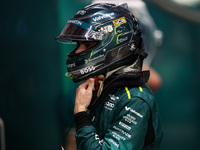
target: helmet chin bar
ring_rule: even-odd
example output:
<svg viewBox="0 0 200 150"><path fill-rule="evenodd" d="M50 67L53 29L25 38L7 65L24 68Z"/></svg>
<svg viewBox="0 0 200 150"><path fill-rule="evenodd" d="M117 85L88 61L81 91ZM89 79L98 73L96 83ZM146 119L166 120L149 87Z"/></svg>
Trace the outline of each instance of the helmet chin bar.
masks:
<svg viewBox="0 0 200 150"><path fill-rule="evenodd" d="M122 66L126 66L130 65L134 66L132 68L136 67L135 68L136 73L137 72L142 70L142 65L143 59L147 57L147 53L146 52L145 53L143 48L142 49L136 48L138 49L130 49L133 47L133 43L135 45L133 42L129 42L132 44L126 44L119 47L113 49L107 52L105 56L105 59L100 62L98 60L96 64L89 63L88 66L86 63L83 68L75 71L72 71L66 74L69 77L76 83L76 82L80 82L89 78L94 77L95 77L102 74L105 75L110 71L111 71ZM139 47L142 47L142 42L143 41L138 42L141 44ZM139 39L142 40L142 39L143 38Z"/></svg>

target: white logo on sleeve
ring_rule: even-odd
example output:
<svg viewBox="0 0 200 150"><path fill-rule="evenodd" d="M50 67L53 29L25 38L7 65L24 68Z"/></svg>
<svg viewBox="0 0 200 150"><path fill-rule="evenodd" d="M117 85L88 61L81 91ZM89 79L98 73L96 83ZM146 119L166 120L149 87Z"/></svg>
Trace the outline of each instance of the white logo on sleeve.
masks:
<svg viewBox="0 0 200 150"><path fill-rule="evenodd" d="M95 140L99 141L99 144L102 145L104 140L102 139L101 141L99 137L95 132Z"/></svg>
<svg viewBox="0 0 200 150"><path fill-rule="evenodd" d="M131 127L120 121L119 124L121 126L128 130L131 130Z"/></svg>
<svg viewBox="0 0 200 150"><path fill-rule="evenodd" d="M123 117L127 123L131 124L132 123L136 125L137 123L136 118L133 116L129 114L125 115L127 116L123 116Z"/></svg>
<svg viewBox="0 0 200 150"><path fill-rule="evenodd" d="M119 144L114 141L113 139L109 139L109 141L113 144L115 145L113 146L119 147Z"/></svg>
<svg viewBox="0 0 200 150"><path fill-rule="evenodd" d="M141 118L143 118L143 115L142 115L131 108L126 106L125 105L125 110L127 111L131 110L130 111L135 114Z"/></svg>

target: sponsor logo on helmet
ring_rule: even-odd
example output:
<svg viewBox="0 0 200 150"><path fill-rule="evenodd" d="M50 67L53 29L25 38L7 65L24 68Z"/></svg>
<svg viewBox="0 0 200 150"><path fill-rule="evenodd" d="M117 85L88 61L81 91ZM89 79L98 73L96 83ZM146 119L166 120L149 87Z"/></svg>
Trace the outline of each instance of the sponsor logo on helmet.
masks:
<svg viewBox="0 0 200 150"><path fill-rule="evenodd" d="M93 66L89 66L87 67L86 67L80 70L80 72L82 75L93 71L95 70L95 67Z"/></svg>
<svg viewBox="0 0 200 150"><path fill-rule="evenodd" d="M69 23L77 25L82 25L82 22L78 20L70 20L66 23Z"/></svg>
<svg viewBox="0 0 200 150"><path fill-rule="evenodd" d="M113 12L112 13L102 14L102 16L100 16L92 18L94 22L95 20L95 22L98 21L99 21L106 18L112 17L112 16L116 14Z"/></svg>
<svg viewBox="0 0 200 150"><path fill-rule="evenodd" d="M91 59L87 59L85 60L85 64L89 63L90 62L94 61L100 58L104 57L104 55L100 55Z"/></svg>
<svg viewBox="0 0 200 150"><path fill-rule="evenodd" d="M125 18L126 17L122 17L113 21L114 26L118 26L127 22Z"/></svg>
<svg viewBox="0 0 200 150"><path fill-rule="evenodd" d="M72 68L76 66L74 62L73 64L67 64L67 68Z"/></svg>
<svg viewBox="0 0 200 150"><path fill-rule="evenodd" d="M76 13L82 15L83 15L87 12L85 10L81 10Z"/></svg>
<svg viewBox="0 0 200 150"><path fill-rule="evenodd" d="M128 40L128 37L126 37L118 39L117 44L118 42L118 44Z"/></svg>
<svg viewBox="0 0 200 150"><path fill-rule="evenodd" d="M104 34L108 34L112 32L114 31L112 30L114 30L112 25L109 25L102 27L101 30Z"/></svg>

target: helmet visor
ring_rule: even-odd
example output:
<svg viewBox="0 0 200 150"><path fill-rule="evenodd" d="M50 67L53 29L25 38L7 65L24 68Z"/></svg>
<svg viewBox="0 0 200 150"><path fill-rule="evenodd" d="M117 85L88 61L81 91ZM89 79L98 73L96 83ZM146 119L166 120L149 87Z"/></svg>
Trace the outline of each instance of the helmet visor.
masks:
<svg viewBox="0 0 200 150"><path fill-rule="evenodd" d="M97 41L102 40L102 33L98 31L95 31L95 27L92 26L84 22L77 19L72 19L68 21L65 26L61 33L56 39L61 42L65 42L64 43L68 41L79 40L88 41L92 41L96 40Z"/></svg>

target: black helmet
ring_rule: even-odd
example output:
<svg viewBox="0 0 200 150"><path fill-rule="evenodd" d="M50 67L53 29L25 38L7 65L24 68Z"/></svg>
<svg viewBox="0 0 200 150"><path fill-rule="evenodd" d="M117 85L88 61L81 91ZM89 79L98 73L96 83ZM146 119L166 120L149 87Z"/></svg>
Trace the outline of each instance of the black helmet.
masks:
<svg viewBox="0 0 200 150"><path fill-rule="evenodd" d="M80 53L76 54L75 52L77 48L71 52L68 54L67 65L68 71L67 75L75 82L83 81L91 77L94 77L101 74L105 74L109 71L111 71L123 65L136 64L137 66L135 70L141 72L143 58L147 56L143 48L143 42L141 36L141 31L136 18L134 16L128 9L127 4L118 5L107 3L97 3L88 6L82 9L71 19L67 22L62 32L56 39L61 42L67 43L70 41L73 43L77 43L78 48L80 41L96 42L96 45Z"/></svg>

